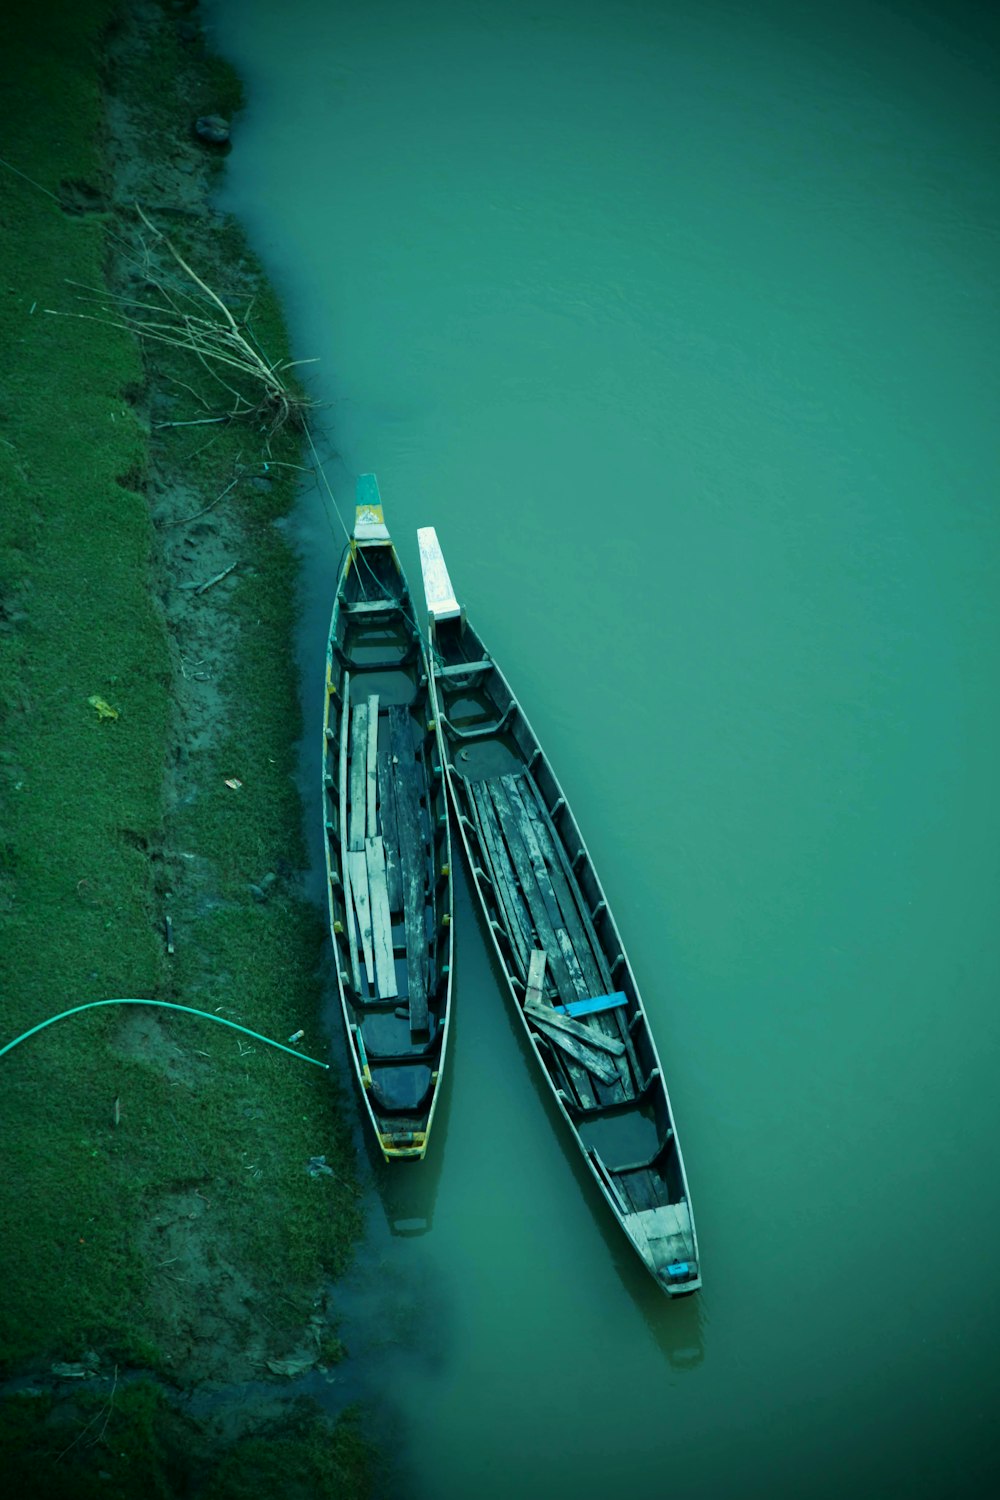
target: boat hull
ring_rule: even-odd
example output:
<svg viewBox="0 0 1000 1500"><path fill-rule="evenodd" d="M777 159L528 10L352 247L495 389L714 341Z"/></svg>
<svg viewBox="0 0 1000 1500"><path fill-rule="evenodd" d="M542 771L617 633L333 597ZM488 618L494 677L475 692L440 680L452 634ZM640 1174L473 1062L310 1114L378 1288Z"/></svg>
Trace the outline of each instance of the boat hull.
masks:
<svg viewBox="0 0 1000 1500"><path fill-rule="evenodd" d="M432 706L456 821L479 902L515 1008L543 1076L600 1192L656 1284L672 1298L689 1295L701 1286L699 1252L684 1167L663 1071L633 971L589 852L556 775L508 681L458 607L434 539L420 533L429 611Z"/></svg>
<svg viewBox="0 0 1000 1500"><path fill-rule="evenodd" d="M385 1159L421 1159L426 1152L440 1094L448 1043L453 959L453 891L447 794L435 736L426 726L432 717L428 665L402 569L377 504L370 499L359 510L355 532L342 563L328 640L323 728L323 789L329 918L338 988L351 1062L373 1134Z"/></svg>

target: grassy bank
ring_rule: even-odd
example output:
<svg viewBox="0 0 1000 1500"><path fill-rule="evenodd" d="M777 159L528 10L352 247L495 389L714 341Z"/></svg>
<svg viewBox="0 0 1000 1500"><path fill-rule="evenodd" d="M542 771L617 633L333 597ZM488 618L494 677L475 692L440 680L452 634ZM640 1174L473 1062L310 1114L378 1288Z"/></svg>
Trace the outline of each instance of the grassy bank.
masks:
<svg viewBox="0 0 1000 1500"><path fill-rule="evenodd" d="M239 84L218 61L204 57L191 8L86 0L54 10L16 0L0 65L6 115L0 185L0 339L8 354L0 378L0 1021L5 1041L65 1008L113 996L147 996L217 1012L280 1041L303 1028L305 1050L323 1053L316 976L323 938L318 916L300 895L301 809L292 783L298 719L291 654L294 563L275 523L292 503L300 441L290 425L276 432L271 410L220 422L239 394L253 408L261 391L241 372L225 371L225 384L188 351L138 339L120 323L124 297L151 307L186 283L158 229L240 316L253 304L246 334L277 361L285 349L280 314L236 228L206 210L206 190L220 163L191 133L196 115L234 110ZM197 1455L181 1476L184 1493L216 1497L246 1493L248 1465L261 1473L255 1494L362 1493L364 1450L352 1427L333 1440L314 1414L274 1406L264 1432L231 1424L224 1442L179 1413L169 1390L206 1382L222 1387L337 1358L336 1313L321 1297L325 1277L345 1266L359 1227L351 1151L330 1075L203 1020L123 1006L63 1021L3 1057L0 1098L3 1139L0 1346L3 1375L28 1379L27 1391L4 1398L3 1447L30 1459L33 1494L175 1494L182 1452ZM266 1481L269 1466L285 1441L296 1446L296 1484ZM166 1382L157 1393L125 1376L137 1369ZM331 1171L309 1176L307 1162L322 1155Z"/></svg>

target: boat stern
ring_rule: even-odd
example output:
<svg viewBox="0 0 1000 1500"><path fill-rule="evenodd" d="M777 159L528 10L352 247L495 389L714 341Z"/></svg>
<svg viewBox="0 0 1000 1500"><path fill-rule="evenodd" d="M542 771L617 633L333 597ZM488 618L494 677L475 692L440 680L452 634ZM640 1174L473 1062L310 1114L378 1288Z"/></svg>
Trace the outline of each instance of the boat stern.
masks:
<svg viewBox="0 0 1000 1500"><path fill-rule="evenodd" d="M664 1291L671 1297L686 1296L699 1289L702 1283L693 1227L687 1201L678 1202L629 1214L624 1218L623 1224L647 1268Z"/></svg>

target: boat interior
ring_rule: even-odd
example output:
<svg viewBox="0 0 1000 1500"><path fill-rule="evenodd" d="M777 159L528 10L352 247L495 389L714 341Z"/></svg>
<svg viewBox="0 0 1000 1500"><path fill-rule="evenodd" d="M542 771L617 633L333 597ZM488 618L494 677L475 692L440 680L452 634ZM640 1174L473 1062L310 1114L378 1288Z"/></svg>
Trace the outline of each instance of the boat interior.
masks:
<svg viewBox="0 0 1000 1500"><path fill-rule="evenodd" d="M445 794L433 733L426 728L430 714L425 662L411 604L391 547L387 544L358 546L347 572L331 632L325 745L331 917L345 1009L357 1068L384 1148L401 1155L422 1145L438 1075L450 980L450 876Z"/></svg>

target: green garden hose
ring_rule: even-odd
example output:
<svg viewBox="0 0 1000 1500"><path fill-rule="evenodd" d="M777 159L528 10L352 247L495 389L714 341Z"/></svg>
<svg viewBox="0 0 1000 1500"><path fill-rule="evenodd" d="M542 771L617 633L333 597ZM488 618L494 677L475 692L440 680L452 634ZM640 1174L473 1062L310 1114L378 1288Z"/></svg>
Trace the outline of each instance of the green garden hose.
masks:
<svg viewBox="0 0 1000 1500"><path fill-rule="evenodd" d="M287 1053L303 1061L309 1062L327 1070L329 1065L220 1016L175 1003L149 999L129 998L113 998L89 1002L51 1017L28 1030L0 1048L0 1057L25 1040L56 1022L89 1009L112 1005L140 1005L171 1009L207 1019L229 1027Z"/></svg>

